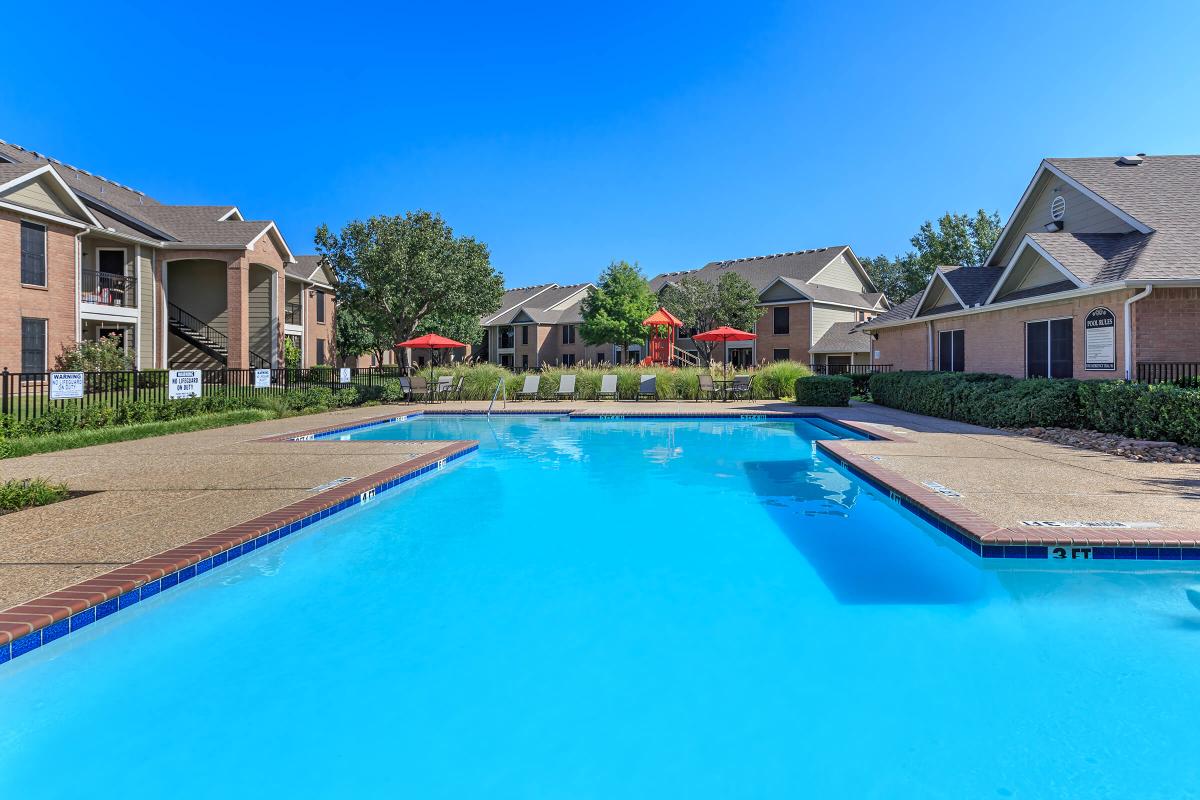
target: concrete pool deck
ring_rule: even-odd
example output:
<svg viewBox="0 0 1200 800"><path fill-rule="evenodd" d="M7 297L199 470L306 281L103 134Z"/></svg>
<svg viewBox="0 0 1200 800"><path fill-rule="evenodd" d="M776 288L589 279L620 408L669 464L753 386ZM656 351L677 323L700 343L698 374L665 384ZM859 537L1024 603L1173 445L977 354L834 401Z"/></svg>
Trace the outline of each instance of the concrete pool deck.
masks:
<svg viewBox="0 0 1200 800"><path fill-rule="evenodd" d="M360 408L30 456L0 461L0 479L45 477L87 494L53 505L0 516L0 609L82 582L319 496L314 488L341 478L360 478L406 467L447 446L446 442L372 441L270 441L273 437L417 411L483 411L487 403L453 403ZM896 485L934 511L970 522L1002 544L1019 541L1078 544L1200 543L1200 466L1137 462L1097 452L1083 451L1013 434L862 404L846 409L804 408L780 402L662 402L509 403L507 410L581 415L811 413L854 424L895 441L843 441L834 452L886 483ZM1090 520L1155 523L1158 529L1023 528L1025 520ZM923 485L932 481L962 495L948 498Z"/></svg>

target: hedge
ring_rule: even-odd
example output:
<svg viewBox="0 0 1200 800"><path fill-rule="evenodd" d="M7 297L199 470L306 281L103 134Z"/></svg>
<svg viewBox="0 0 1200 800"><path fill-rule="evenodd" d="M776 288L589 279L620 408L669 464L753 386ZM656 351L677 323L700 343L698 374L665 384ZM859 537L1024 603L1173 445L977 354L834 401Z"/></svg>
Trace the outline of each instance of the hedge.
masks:
<svg viewBox="0 0 1200 800"><path fill-rule="evenodd" d="M1083 381L1068 379L1023 379L985 373L891 372L872 375L869 386L874 402L884 406L991 427L1059 427L1106 432L1141 439L1169 441L1200 446L1200 390L1167 384L1148 384L1119 381Z"/></svg>
<svg viewBox="0 0 1200 800"><path fill-rule="evenodd" d="M797 379L795 383L795 400L798 405L809 406L848 406L853 390L853 381L849 376L841 375L827 376L813 375Z"/></svg>

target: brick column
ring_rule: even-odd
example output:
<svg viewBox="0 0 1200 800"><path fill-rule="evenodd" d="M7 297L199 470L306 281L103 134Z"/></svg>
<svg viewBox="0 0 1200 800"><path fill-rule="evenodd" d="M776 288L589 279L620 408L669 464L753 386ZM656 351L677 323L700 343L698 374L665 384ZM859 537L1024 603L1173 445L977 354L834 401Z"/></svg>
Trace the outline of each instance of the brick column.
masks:
<svg viewBox="0 0 1200 800"><path fill-rule="evenodd" d="M249 262L244 255L228 263L227 271L227 332L229 348L228 357L228 367L234 369L249 367L249 331L248 307L249 284Z"/></svg>

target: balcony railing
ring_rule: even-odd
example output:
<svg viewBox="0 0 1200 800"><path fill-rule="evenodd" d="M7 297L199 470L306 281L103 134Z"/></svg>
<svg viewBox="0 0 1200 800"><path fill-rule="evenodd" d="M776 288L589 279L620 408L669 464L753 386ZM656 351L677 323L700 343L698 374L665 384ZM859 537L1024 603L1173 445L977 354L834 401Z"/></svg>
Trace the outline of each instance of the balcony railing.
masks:
<svg viewBox="0 0 1200 800"><path fill-rule="evenodd" d="M810 368L813 373L819 375L857 375L891 371L893 365L887 364L868 364L864 365L834 364L810 364Z"/></svg>
<svg viewBox="0 0 1200 800"><path fill-rule="evenodd" d="M81 270L81 302L116 307L133 308L137 306L136 277L120 275L94 270Z"/></svg>
<svg viewBox="0 0 1200 800"><path fill-rule="evenodd" d="M1177 383L1181 385L1187 385L1200 384L1200 362L1138 362L1136 366L1136 378L1138 382L1151 383Z"/></svg>
<svg viewBox="0 0 1200 800"><path fill-rule="evenodd" d="M290 302L285 304L285 324L292 325L302 325L301 311L301 307L299 302Z"/></svg>

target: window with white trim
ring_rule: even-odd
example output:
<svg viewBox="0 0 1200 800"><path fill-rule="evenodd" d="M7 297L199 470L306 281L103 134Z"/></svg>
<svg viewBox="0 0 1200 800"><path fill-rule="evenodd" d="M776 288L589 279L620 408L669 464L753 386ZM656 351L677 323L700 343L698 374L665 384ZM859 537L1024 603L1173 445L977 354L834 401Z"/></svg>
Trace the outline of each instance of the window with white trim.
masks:
<svg viewBox="0 0 1200 800"><path fill-rule="evenodd" d="M23 373L36 373L45 371L47 362L47 320L42 318L29 318L21 317L21 368Z"/></svg>

